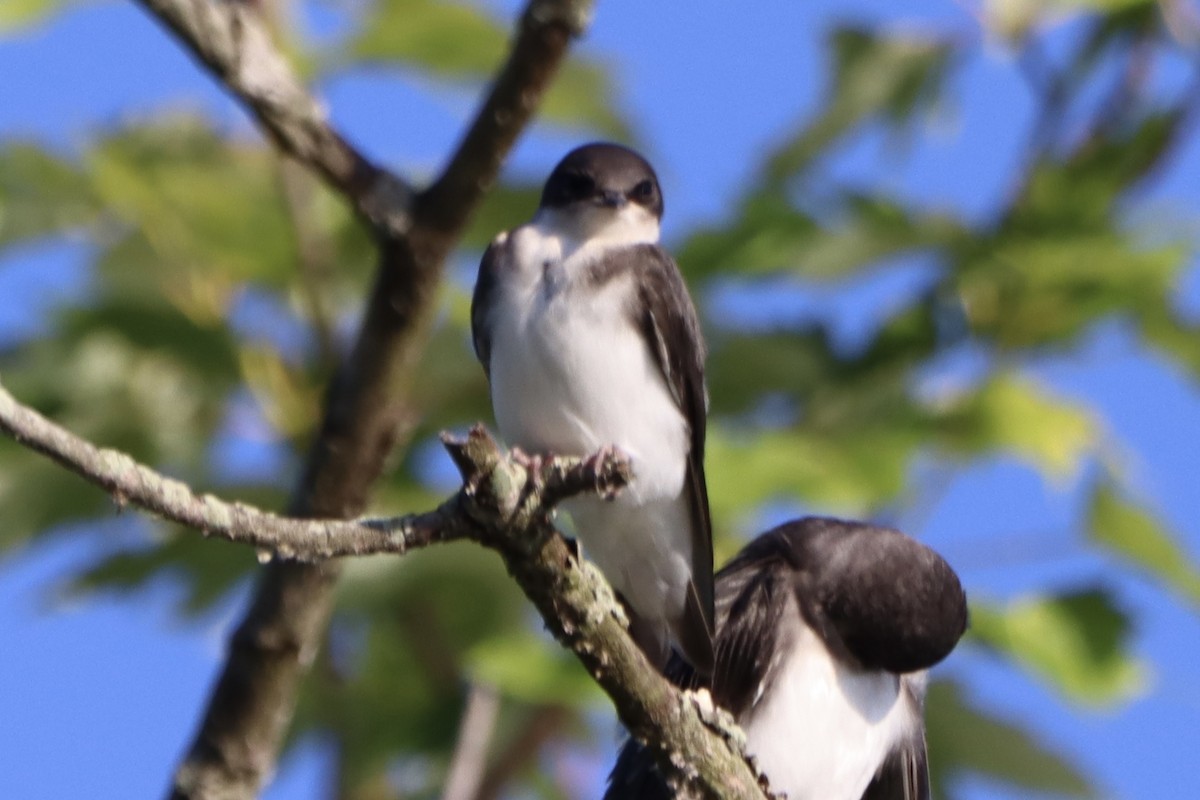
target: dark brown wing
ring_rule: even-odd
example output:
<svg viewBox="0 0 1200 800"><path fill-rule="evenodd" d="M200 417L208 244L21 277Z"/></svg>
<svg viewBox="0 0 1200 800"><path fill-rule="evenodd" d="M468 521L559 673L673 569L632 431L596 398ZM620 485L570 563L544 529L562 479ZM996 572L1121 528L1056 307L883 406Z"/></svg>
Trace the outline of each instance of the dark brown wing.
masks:
<svg viewBox="0 0 1200 800"><path fill-rule="evenodd" d="M608 785L602 800L671 800L675 795L660 772L651 754L642 744L630 737L625 742L620 751L616 762L609 776Z"/></svg>
<svg viewBox="0 0 1200 800"><path fill-rule="evenodd" d="M930 800L931 788L928 770L927 750L923 725L897 749L890 753L863 795L862 800ZM923 689L917 689L909 678L904 678L904 700L917 706L919 716L923 718Z"/></svg>
<svg viewBox="0 0 1200 800"><path fill-rule="evenodd" d="M501 263L509 254L509 235L501 234L491 244L485 252L480 264L471 304L471 320L473 344L477 357L490 381L490 361L491 341L488 315L494 300L493 296L498 284L497 272L501 267Z"/></svg>
<svg viewBox="0 0 1200 800"><path fill-rule="evenodd" d="M637 266L637 291L634 314L676 403L688 421L691 440L685 484L693 516L692 567L693 582L684 624L686 629L677 633L681 645L697 670L706 675L712 671L712 641L714 628L712 534L704 468L704 454L708 398L704 377L705 346L696 310L677 265L666 251L654 244L630 248L629 256Z"/></svg>
<svg viewBox="0 0 1200 800"><path fill-rule="evenodd" d="M718 630L715 646L716 663L713 681L713 694L718 703L742 720L751 709L757 696L773 678L771 670L781 665L775 655L791 645L789 641L780 641L780 637L788 635L789 626L784 624L786 614L796 612L791 600L793 569L787 558L787 541L777 536L762 536L746 546L717 576L717 612Z"/></svg>
<svg viewBox="0 0 1200 800"><path fill-rule="evenodd" d="M862 796L862 800L930 800L930 788L924 739L915 737L900 748L889 755L875 777Z"/></svg>

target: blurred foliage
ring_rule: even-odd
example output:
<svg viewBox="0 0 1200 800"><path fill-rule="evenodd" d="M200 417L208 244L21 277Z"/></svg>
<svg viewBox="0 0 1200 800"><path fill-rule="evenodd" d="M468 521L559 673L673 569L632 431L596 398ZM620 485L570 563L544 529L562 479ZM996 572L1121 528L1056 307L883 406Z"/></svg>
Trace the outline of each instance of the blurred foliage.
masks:
<svg viewBox="0 0 1200 800"><path fill-rule="evenodd" d="M0 154L0 207L4 213L0 217L0 248L18 241L33 239L86 223L98 213L98 207L86 175L74 165L42 149L34 142L9 141Z"/></svg>
<svg viewBox="0 0 1200 800"><path fill-rule="evenodd" d="M1083 774L1013 723L992 717L967 703L959 686L951 682L938 681L929 685L926 703L927 742L931 755L930 769L933 783L948 797L955 778L965 771L1011 785L1019 790L1045 792L1068 797L1096 797L1097 793Z"/></svg>
<svg viewBox="0 0 1200 800"><path fill-rule="evenodd" d="M73 5L82 5L85 0L7 0L0 8L0 36L41 21L50 15Z"/></svg>
<svg viewBox="0 0 1200 800"><path fill-rule="evenodd" d="M831 320L764 324L709 313L711 413L708 467L719 563L732 554L764 507L779 501L846 515L872 516L930 503L940 489L917 480L918 465L935 463L949 476L1000 456L1015 456L1049 482L1084 476L1087 510L1080 543L1200 604L1200 570L1169 529L1112 474L1110 434L1098 409L1056 396L1026 367L1046 352L1069 354L1098 323L1122 319L1150 346L1200 377L1200 332L1175 312L1171 298L1194 244L1130 213L1141 185L1163 172L1189 118L1191 100L1148 88L1144 63L1175 46L1153 3L1143 0L997 1L984 3L984 21L1037 69L1012 80L1030 80L1043 105L1001 206L982 220L836 176L839 156L865 135L884 135L900 158L955 98L957 73L981 45L975 39L844 26L829 33L825 98L811 115L778 137L724 221L692 232L673 245L698 297L717 285L745 306L768 284L798 297L817 280L835 288L868 285L916 258L930 267L925 282L890 306L855 347L840 346ZM337 198L309 179L294 180L267 145L177 113L97 129L71 156L30 141L0 141L0 253L25 243L66 238L87 243L88 290L53 312L46 334L0 351L0 372L15 395L83 435L224 495L280 506L291 475L229 467L216 444L242 457L264 447L290 472L303 456L347 321L358 312L372 266L372 242ZM496 559L478 548L456 545L400 558L348 562L328 647L306 690L295 735L322 729L338 744L343 797L390 797L389 778L402 766L407 797L435 796L452 747L468 681L494 686L503 698L497 742L524 741L552 718L558 741L595 736L582 721L600 696L575 661L540 636L531 611ZM1148 669L1130 647L1131 618L1107 586L1097 583L973 605L973 644L1087 706L1120 704L1145 683ZM503 57L510 28L473 5L435 0L317 0L346 22L337 38L317 45L296 35L285 44L314 77L380 68L431 93L483 86ZM387 512L432 507L445 485L435 433L490 417L485 378L469 351L469 287L448 284L412 393L419 411L415 446L401 455L374 501ZM957 684L933 684L927 710L934 776L948 791L966 774L1067 796L1094 796L1091 781L1034 734L970 706ZM256 564L246 551L148 525L147 542L108 554L70 579L73 592L136 592L155 579L180 585L179 613L201 613L231 591ZM6 553L75 522L110 513L106 497L5 439L0 442L0 550ZM544 112L549 121L624 139L631 134L605 65L574 59L566 66ZM466 236L467 262L500 230L526 219L538 200L537 175L496 186ZM1044 21L1071 14L1080 34L1058 68L1039 63ZM18 29L67 4L59 0L7 0L0 8L0 32ZM928 375L968 344L986 355L984 373L940 385ZM518 754L517 779L530 796L562 796L529 752Z"/></svg>
<svg viewBox="0 0 1200 800"><path fill-rule="evenodd" d="M512 28L470 4L443 0L371 0L359 17L355 33L331 54L327 67L338 70L373 66L410 71L423 77L475 84L491 78L506 57ZM615 109L615 95L606 71L598 65L574 59L565 64L542 104L540 116L551 121L591 129L616 138L628 138L631 132ZM348 5L334 0L322 0L333 7Z"/></svg>
<svg viewBox="0 0 1200 800"><path fill-rule="evenodd" d="M1122 497L1110 486L1100 486L1094 494L1089 512L1089 528L1093 540L1120 555L1146 571L1154 580L1163 581L1194 605L1200 606L1200 570L1163 524L1152 513Z"/></svg>
<svg viewBox="0 0 1200 800"><path fill-rule="evenodd" d="M974 638L1053 682L1062 692L1080 701L1095 705L1112 704L1128 697L1144 686L1146 670L1128 655L1131 624L1129 618L1116 607L1110 594L1100 589L1085 589L1046 598L1022 599L998 608L976 603L971 607L971 631Z"/></svg>

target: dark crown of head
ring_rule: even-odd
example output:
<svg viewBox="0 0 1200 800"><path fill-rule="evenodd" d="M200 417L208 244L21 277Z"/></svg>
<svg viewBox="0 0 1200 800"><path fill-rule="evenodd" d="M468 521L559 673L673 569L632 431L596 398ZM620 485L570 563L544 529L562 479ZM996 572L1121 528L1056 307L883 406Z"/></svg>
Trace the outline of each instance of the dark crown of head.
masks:
<svg viewBox="0 0 1200 800"><path fill-rule="evenodd" d="M661 219L663 211L663 200L656 174L650 164L639 153L620 145L609 143L595 143L582 146L570 152L558 164L545 184L540 205L545 208L562 208L582 202L615 207L627 203L641 205L656 218Z"/></svg>

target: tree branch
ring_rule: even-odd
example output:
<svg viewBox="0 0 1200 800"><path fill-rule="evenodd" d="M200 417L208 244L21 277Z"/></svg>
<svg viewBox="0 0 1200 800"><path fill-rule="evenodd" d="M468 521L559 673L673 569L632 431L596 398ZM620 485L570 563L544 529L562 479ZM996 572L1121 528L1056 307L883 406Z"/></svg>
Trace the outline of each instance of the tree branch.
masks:
<svg viewBox="0 0 1200 800"><path fill-rule="evenodd" d="M407 229L413 190L404 180L372 163L329 125L324 109L310 94L272 41L270 31L259 10L252 4L234 1L195 0L135 0L165 25L204 67L236 97L282 150L312 169L352 203L358 213L374 228L397 236Z"/></svg>
<svg viewBox="0 0 1200 800"><path fill-rule="evenodd" d="M533 115L557 71L572 39L582 35L590 21L593 0L532 0L523 11L510 57L497 76L487 98L442 174L419 198L416 214L425 225L445 231L459 230L465 225L483 194L490 187L515 139Z"/></svg>
<svg viewBox="0 0 1200 800"><path fill-rule="evenodd" d="M210 494L198 495L190 486L161 474L118 450L102 449L58 425L18 401L0 383L0 430L18 443L45 456L110 494L119 508L129 503L165 520L193 528L206 536L252 546L273 556L300 562L315 562L332 558L378 554L400 554L435 543L464 539L481 539L471 514L463 510L464 497L475 491L469 486L433 511L390 518L351 520L288 518L237 502L224 501ZM629 477L628 463L615 458L599 460L558 457L548 460L532 480L538 491L503 501L505 509L522 501L542 507L546 513L561 500L586 492L610 493L625 485ZM496 458L490 460L494 467L501 463L495 443L486 437ZM461 458L460 447L447 437L447 445ZM462 468L478 474L474 463L466 461ZM480 427L472 436L486 436Z"/></svg>
<svg viewBox="0 0 1200 800"><path fill-rule="evenodd" d="M500 553L508 570L540 612L546 626L561 644L571 649L610 698L628 732L651 749L665 778L680 797L764 799L766 781L749 766L744 751L744 736L728 713L714 707L708 692L679 692L650 664L628 633L628 618L599 570L579 558L576 551L553 527L546 509L565 497L564 490L572 489L555 474L570 463L553 458L542 472L531 476L509 458L505 458L489 435L478 425L466 440L443 439L463 477L464 511L478 521L476 541ZM629 471L609 471L626 463L609 456L599 462L591 458L582 463L595 466L593 491L605 496L629 481ZM603 479L618 476L620 480L604 484Z"/></svg>
<svg viewBox="0 0 1200 800"><path fill-rule="evenodd" d="M130 503L163 519L193 528L208 536L252 546L267 554L297 561L315 562L334 557L380 553L402 553L436 542L465 538L464 523L454 511L454 498L434 511L389 519L355 521L287 518L236 502L226 502L209 494L197 495L188 485L160 474L119 451L99 448L66 430L19 402L0 384L0 430L19 443L42 454L110 494L119 508ZM583 489L594 476L572 474L568 479Z"/></svg>
<svg viewBox="0 0 1200 800"><path fill-rule="evenodd" d="M400 553L435 542L469 538L498 552L557 640L572 650L610 697L627 729L656 752L663 775L679 786L683 796L763 799L763 791L745 759L743 736L727 713L714 708L707 693L679 692L648 663L628 634L626 616L602 574L579 557L550 523L553 507L563 499L590 491L607 497L626 485L632 476L627 460L614 455L587 459L551 458L534 475L502 450L480 425L466 439L442 438L463 477L463 489L433 512L386 519L349 522L290 519L207 495L199 496L183 483L168 478L116 451L100 449L19 403L0 384L0 431L109 492L119 504L128 503L205 533L294 558L319 558L376 553ZM464 797L473 794L474 786L464 788Z"/></svg>
<svg viewBox="0 0 1200 800"><path fill-rule="evenodd" d="M483 777L473 800L495 800L508 783L536 757L545 743L555 737L571 717L570 711L563 705L543 705L533 709L531 716L519 730L508 738Z"/></svg>
<svg viewBox="0 0 1200 800"><path fill-rule="evenodd" d="M372 164L329 126L322 111L271 43L265 26L245 3L208 0L136 0L165 24L180 41L256 118L276 144L339 191L374 230L380 245L380 262L355 346L330 385L323 420L288 509L292 516L346 518L360 515L389 454L406 439L415 415L406 407L404 387L423 346L445 262L515 139L536 110L573 37L581 33L593 0L531 0L522 15L514 45L466 136L443 173L430 190L415 196L409 184ZM310 564L281 559L273 562L262 572L250 605L230 640L228 657L188 755L175 776L172 798L252 798L271 772L295 705L299 682L313 660L330 615L338 562Z"/></svg>

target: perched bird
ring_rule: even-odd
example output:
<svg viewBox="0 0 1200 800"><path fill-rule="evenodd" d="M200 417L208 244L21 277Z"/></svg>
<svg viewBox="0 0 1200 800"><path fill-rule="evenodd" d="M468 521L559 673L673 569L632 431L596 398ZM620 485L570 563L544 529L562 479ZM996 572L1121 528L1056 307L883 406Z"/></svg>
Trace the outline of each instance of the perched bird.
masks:
<svg viewBox="0 0 1200 800"><path fill-rule="evenodd" d="M966 598L954 571L936 552L895 530L826 518L807 518L783 524L752 541L716 576L718 634L712 688L715 700L733 714L747 735L747 745L774 791L794 800L913 800L930 797L923 717L925 671L950 653L967 627ZM623 747L610 778L607 799L656 800L674 797L644 747L631 739ZM679 686L695 687L697 678L685 663L674 660L667 673Z"/></svg>
<svg viewBox="0 0 1200 800"><path fill-rule="evenodd" d="M634 480L614 499L583 497L565 503L584 553L596 563L627 604L634 638L660 669L666 663L673 642L702 676L711 672L713 603L711 527L703 464L707 399L703 369L705 350L696 313L677 265L658 243L664 202L655 172L642 156L620 145L600 143L583 146L563 157L548 179L533 221L496 237L482 259L472 304L474 348L489 378L492 404L499 431L509 445L528 453L585 456L614 446L630 459Z"/></svg>

